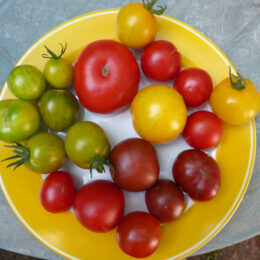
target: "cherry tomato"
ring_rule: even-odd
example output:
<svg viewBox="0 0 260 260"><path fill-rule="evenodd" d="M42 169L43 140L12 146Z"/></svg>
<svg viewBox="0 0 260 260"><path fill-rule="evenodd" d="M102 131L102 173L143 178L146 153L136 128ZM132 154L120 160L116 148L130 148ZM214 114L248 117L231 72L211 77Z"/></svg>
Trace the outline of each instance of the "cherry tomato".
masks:
<svg viewBox="0 0 260 260"><path fill-rule="evenodd" d="M221 182L220 177L220 171L219 167L217 163L212 157L208 156L205 152L199 150L193 149L183 151L179 154L174 163L172 169L173 177L177 184L193 199L199 201L207 201L213 199L218 193L220 186Z"/></svg>
<svg viewBox="0 0 260 260"><path fill-rule="evenodd" d="M214 89L210 98L210 105L213 111L220 119L226 123L233 125L238 125L243 124L248 122L252 119L259 113L260 109L260 94L254 85L249 79L245 79L239 74L236 76L232 74L230 69L230 77L226 78L217 85Z"/></svg>
<svg viewBox="0 0 260 260"><path fill-rule="evenodd" d="M123 215L124 211L124 196L122 191L118 187L118 186L109 181L103 180L97 180L87 184L80 189L77 194L74 201L74 206L75 214L80 223L88 229L97 232L105 232L109 231L117 226Z"/></svg>
<svg viewBox="0 0 260 260"><path fill-rule="evenodd" d="M74 181L72 177L69 173L62 171L57 171L52 173L45 179L40 191L40 199L41 203L46 210L53 213L57 213L69 210L73 203L76 192L76 187Z"/></svg>
<svg viewBox="0 0 260 260"><path fill-rule="evenodd" d="M211 78L209 74L205 71L201 69L197 68L189 68L185 70L184 70L179 74L174 82L174 86L177 90L183 97L185 104L190 107L196 107L201 105L207 101L209 99L213 89L213 83Z"/></svg>
<svg viewBox="0 0 260 260"><path fill-rule="evenodd" d="M149 44L144 50L141 57L141 63L142 69L145 75L150 78L157 81L162 81L160 82L171 80L175 78L179 72L181 67L181 57L175 46L171 43L167 41L163 40L159 40Z"/></svg>
<svg viewBox="0 0 260 260"><path fill-rule="evenodd" d="M146 204L148 209L152 215L162 222L168 222L173 221L180 217L185 209L186 205L184 196L182 192L175 183L170 180L162 179L156 183L153 187L146 191L145 198Z"/></svg>
<svg viewBox="0 0 260 260"><path fill-rule="evenodd" d="M217 145L221 141L223 129L221 120L217 116L211 112L207 111L197 111L188 116L187 122L183 132L183 136L186 142L193 147L199 149L208 149L213 147Z"/></svg>
<svg viewBox="0 0 260 260"><path fill-rule="evenodd" d="M110 170L113 180L122 188L128 191L141 191L145 190L153 185L157 181L159 174L159 164L156 151L154 147L149 143L143 139L135 138L131 138L121 142L115 146L110 155L110 162L114 167L114 171Z"/></svg>
<svg viewBox="0 0 260 260"><path fill-rule="evenodd" d="M109 40L100 40L90 44L83 50L78 59L75 66L75 89L81 103L84 107L93 112L100 113L108 113L113 112L130 104L132 100L137 93L140 79L140 73L139 68L134 56L127 47L115 41Z"/></svg>
<svg viewBox="0 0 260 260"><path fill-rule="evenodd" d="M184 102L180 94L174 89L168 86L164 85L154 85L147 87L138 92L131 105L131 112L133 124L136 131L142 138L152 143L163 143L168 142L174 139L181 133L184 128L186 122L187 116L187 110Z"/></svg>
<svg viewBox="0 0 260 260"><path fill-rule="evenodd" d="M117 30L118 36L121 42L125 45L132 48L143 48L148 44L153 41L157 33L158 27L156 17L152 14L160 15L165 11L166 7L158 6L158 9L152 8L157 1L153 1L147 0L149 1L143 1L143 4L139 3L130 3L121 8L118 14L117 19Z"/></svg>

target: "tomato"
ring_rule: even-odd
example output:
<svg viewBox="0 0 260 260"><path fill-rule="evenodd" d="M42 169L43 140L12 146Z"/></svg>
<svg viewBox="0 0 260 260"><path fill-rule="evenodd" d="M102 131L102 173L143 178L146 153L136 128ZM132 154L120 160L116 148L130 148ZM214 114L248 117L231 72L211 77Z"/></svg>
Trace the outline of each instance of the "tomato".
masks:
<svg viewBox="0 0 260 260"><path fill-rule="evenodd" d="M113 181L117 184L122 188L128 191L141 191L145 190L153 185L157 181L159 174L159 164L156 151L154 147L149 143L143 139L135 138L131 138L123 141L116 145L112 151L110 155L110 163L114 166L114 171L110 170Z"/></svg>
<svg viewBox="0 0 260 260"><path fill-rule="evenodd" d="M174 82L174 86L177 90L183 97L185 104L190 107L196 107L201 105L207 101L209 99L213 89L213 83L211 78L209 74L205 71L201 69L197 68L189 68L185 70L184 70L179 74Z"/></svg>
<svg viewBox="0 0 260 260"><path fill-rule="evenodd" d="M249 79L244 79L239 73L238 76L233 75L230 70L230 77L223 80L215 87L210 98L210 104L213 111L218 117L226 123L233 125L238 125L243 124L248 122L252 119L259 113L260 109L260 95L258 91L254 85Z"/></svg>
<svg viewBox="0 0 260 260"><path fill-rule="evenodd" d="M7 100L0 101L0 140L7 142L12 142L25 140L34 134L38 130L40 123L40 117L37 109L31 104L25 101L19 100L11 100L9 99Z"/></svg>
<svg viewBox="0 0 260 260"><path fill-rule="evenodd" d="M43 93L46 89L47 85L43 75L42 74L37 68L31 65L21 65L16 67L9 73L7 81L8 87L15 96L21 99L26 100L35 100L39 98Z"/></svg>
<svg viewBox="0 0 260 260"><path fill-rule="evenodd" d="M44 208L48 211L53 213L57 213L69 210L73 204L74 198L76 194L76 187L74 181L72 177L69 173L62 171L57 171L50 174L44 181L40 191L40 201Z"/></svg>
<svg viewBox="0 0 260 260"><path fill-rule="evenodd" d="M158 6L158 10L153 8L154 4L158 1L149 1L143 1L143 4L137 3L130 3L121 8L118 14L117 19L117 30L118 36L121 42L125 45L132 48L142 48L154 40L158 30L158 27L156 18L153 14L161 15L165 11L166 7Z"/></svg>
<svg viewBox="0 0 260 260"><path fill-rule="evenodd" d="M93 112L100 113L110 113L125 107L130 104L132 100L137 93L140 79L140 73L139 68L134 56L127 47L115 41L109 40L99 40L88 45L81 53L75 65L75 89L81 103L84 107Z"/></svg>
<svg viewBox="0 0 260 260"><path fill-rule="evenodd" d="M157 81L167 81L171 80L175 78L179 72L181 68L181 57L175 46L171 43L167 41L162 40L158 40L149 44L144 50L141 57L141 63L142 69L145 75L150 78Z"/></svg>
<svg viewBox="0 0 260 260"><path fill-rule="evenodd" d="M188 117L186 125L183 132L183 136L186 142L191 146L198 149L208 149L218 145L221 140L222 136L223 129L221 120L217 116L211 112L207 111L198 111L193 113Z"/></svg>
<svg viewBox="0 0 260 260"><path fill-rule="evenodd" d="M145 212L140 212L132 212L125 216L119 224L117 230L116 236L117 242L120 248L127 254L134 257L140 258L147 257L154 253L154 251L158 248L161 238L161 228L159 222L151 215Z"/></svg>
<svg viewBox="0 0 260 260"><path fill-rule="evenodd" d="M187 116L187 110L182 98L180 94L175 90L168 86L164 85L153 85L148 87L147 87L138 92L131 105L131 112L133 124L136 131L142 138L150 142L155 143L163 143L168 142L174 139L181 133L184 128L186 122Z"/></svg>
<svg viewBox="0 0 260 260"><path fill-rule="evenodd" d="M185 192L193 199L199 201L207 201L213 199L218 193L220 186L221 182L220 177L220 171L219 167L217 163L212 157L208 156L205 152L199 150L193 149L183 151L179 154L174 163L172 169L173 177L177 184L180 185L184 192Z"/></svg>
<svg viewBox="0 0 260 260"><path fill-rule="evenodd" d="M103 129L98 125L92 122L87 121L83 121L75 124L68 130L65 140L65 146L68 157L77 165L82 168L90 169L94 168L99 172L103 172L104 170L103 164L107 164L106 161L108 157L111 149L109 141Z"/></svg>
<svg viewBox="0 0 260 260"><path fill-rule="evenodd" d="M75 214L80 223L88 229L97 232L105 232L109 231L117 226L123 215L124 211L124 196L122 191L116 185L109 181L103 180L97 180L87 184L80 189L77 194L73 205L75 212Z"/></svg>
<svg viewBox="0 0 260 260"><path fill-rule="evenodd" d="M170 180L162 179L156 183L153 187L146 191L145 198L146 204L149 211L152 215L162 222L168 222L173 221L180 217L184 211L186 206L185 200L184 196L182 192L175 183Z"/></svg>
<svg viewBox="0 0 260 260"><path fill-rule="evenodd" d="M16 159L18 160L8 165L7 167L15 166L14 170L15 169L23 164L29 169L35 172L42 173L48 173L53 172L59 169L63 164L65 160L66 156L63 140L56 135L48 133L40 133L35 135L28 139L24 145L19 144L21 143L16 143L16 147L11 145L6 147L13 148L16 155L16 157L10 157L4 160Z"/></svg>
<svg viewBox="0 0 260 260"><path fill-rule="evenodd" d="M40 113L43 121L49 128L55 131L62 131L74 124L78 116L79 105L76 99L69 91L65 90L60 90L52 89L54 90L49 90L44 93L41 98L39 104Z"/></svg>
<svg viewBox="0 0 260 260"><path fill-rule="evenodd" d="M66 50L67 45L66 43L64 47L61 43L61 48L62 46L61 52L58 56L50 50L47 46L44 46L49 54L43 54L42 56L49 59L46 63L44 69L44 75L48 83L52 86L56 88L64 88L68 87L72 84L73 80L73 73L74 69L70 61L62 57Z"/></svg>

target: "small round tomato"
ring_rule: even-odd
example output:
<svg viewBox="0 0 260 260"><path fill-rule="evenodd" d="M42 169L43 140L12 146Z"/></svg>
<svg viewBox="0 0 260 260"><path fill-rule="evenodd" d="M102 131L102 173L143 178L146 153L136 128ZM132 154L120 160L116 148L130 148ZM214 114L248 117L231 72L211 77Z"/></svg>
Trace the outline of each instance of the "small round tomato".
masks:
<svg viewBox="0 0 260 260"><path fill-rule="evenodd" d="M7 82L8 86L8 87L15 96L23 100L35 100L39 98L43 93L46 89L47 85L43 75L42 74L37 68L31 65L19 65L12 70L8 76Z"/></svg>
<svg viewBox="0 0 260 260"><path fill-rule="evenodd" d="M121 42L125 45L132 48L143 48L148 44L153 41L157 33L158 27L156 18L153 14L161 15L165 11L166 7L158 6L158 10L153 8L154 4L158 1L152 1L147 1L142 3L144 4L138 3L130 3L121 8L118 14L117 19L117 30L118 36Z"/></svg>
<svg viewBox="0 0 260 260"><path fill-rule="evenodd" d="M128 191L136 192L145 190L153 185L157 181L159 174L159 164L156 151L154 147L149 143L143 139L135 138L131 138L123 141L116 145L113 149L110 155L110 162L113 166L115 170L110 170L113 180L122 188Z"/></svg>
<svg viewBox="0 0 260 260"><path fill-rule="evenodd" d="M184 195L177 185L171 180L161 179L156 183L153 187L146 191L145 198L146 204L149 211L152 215L162 222L168 222L173 221L180 217L184 211L186 206Z"/></svg>
<svg viewBox="0 0 260 260"><path fill-rule="evenodd" d="M185 104L190 107L196 107L201 105L207 101L209 99L213 89L213 83L211 78L209 74L205 71L201 69L197 68L189 68L185 70L184 70L179 74L174 82L174 86L177 90L183 97Z"/></svg>
<svg viewBox="0 0 260 260"><path fill-rule="evenodd" d="M14 149L14 153L18 156L16 158L10 157L4 160L17 159L17 161L10 164L6 167L14 166L16 170L16 168L24 164L27 168L35 172L42 173L48 173L53 172L59 169L63 164L65 160L66 156L63 140L58 136L53 134L47 133L40 133L35 135L28 139L24 145L17 143L16 146L6 146Z"/></svg>
<svg viewBox="0 0 260 260"><path fill-rule="evenodd" d="M61 52L58 56L50 50L47 46L44 46L49 54L43 54L42 56L49 59L46 63L44 69L44 75L48 83L55 88L64 88L68 87L72 84L73 80L73 73L74 69L71 62L68 60L62 57L66 50L67 45L66 43L64 47L61 43L61 48L62 46Z"/></svg>
<svg viewBox="0 0 260 260"><path fill-rule="evenodd" d="M136 94L137 93L140 79L140 73L139 68L134 56L128 48L120 43L112 40L100 40L91 43L82 51L75 65L75 89L81 103L84 107L93 112L100 113L110 113L123 108L130 104Z"/></svg>
<svg viewBox="0 0 260 260"><path fill-rule="evenodd" d="M187 116L187 110L184 102L181 96L177 91L170 87L165 85L154 85L147 87L138 92L131 105L131 112L133 124L136 131L142 138L152 143L163 143L168 142L174 139L181 133L184 128L186 122Z"/></svg>
<svg viewBox="0 0 260 260"><path fill-rule="evenodd" d="M9 100L4 100L0 101L0 140L7 142L12 142L21 141L26 139L33 135L38 129L40 124L40 116L37 109L31 104L25 101L19 100L11 100L7 99Z"/></svg>
<svg viewBox="0 0 260 260"><path fill-rule="evenodd" d="M223 129L221 120L217 116L211 112L207 111L197 111L188 116L187 122L183 132L183 136L186 142L191 146L198 149L208 149L213 147L217 145L221 141Z"/></svg>
<svg viewBox="0 0 260 260"><path fill-rule="evenodd" d="M68 131L65 140L65 146L68 157L77 165L82 168L89 169L95 168L99 172L103 172L104 170L103 164L106 164L106 160L108 157L111 149L109 141L103 129L98 125L92 122L88 121L82 121L73 125Z"/></svg>
<svg viewBox="0 0 260 260"><path fill-rule="evenodd" d="M141 258L147 257L154 253L158 247L161 239L161 228L159 223L156 218L149 214L145 212L131 212L122 219L118 226L116 236L117 242L119 246L124 252L132 257Z"/></svg>
<svg viewBox="0 0 260 260"><path fill-rule="evenodd" d="M55 213L63 212L69 210L73 203L76 192L76 187L74 181L72 177L69 173L62 171L57 171L50 174L44 181L40 191L40 201L43 206L46 210L50 212Z"/></svg>
<svg viewBox="0 0 260 260"><path fill-rule="evenodd" d="M122 191L118 187L118 186L109 181L103 180L96 180L85 185L78 191L73 204L76 216L80 223L88 229L97 232L107 232L116 227L121 219L123 215L124 211L124 196Z"/></svg>
<svg viewBox="0 0 260 260"><path fill-rule="evenodd" d="M77 118L78 114L79 106L77 101L75 97L69 91L65 90L59 90L53 89L45 92L42 96L39 102L39 106L40 112L42 119L47 126L51 129L55 131L62 131L74 124Z"/></svg>
<svg viewBox="0 0 260 260"><path fill-rule="evenodd" d="M212 157L208 156L205 152L199 150L193 149L189 149L191 150L186 150L180 153L176 159L173 165L172 171L175 182L180 185L184 192L185 192L193 199L199 201L207 201L213 199L217 195L220 188L221 181L220 178L220 171L219 167L217 163Z"/></svg>
<svg viewBox="0 0 260 260"><path fill-rule="evenodd" d="M158 81L162 81L160 82L171 80L175 78L179 72L181 67L181 57L175 46L170 42L163 40L159 40L151 43L145 48L142 54L141 59L141 66L143 71L146 76L152 79Z"/></svg>
<svg viewBox="0 0 260 260"><path fill-rule="evenodd" d="M213 111L220 119L226 123L233 125L238 125L243 124L248 122L252 119L259 113L260 109L260 94L254 85L249 79L245 79L239 74L236 76L232 74L230 69L230 77L226 78L217 85L214 89L210 98L210 105Z"/></svg>

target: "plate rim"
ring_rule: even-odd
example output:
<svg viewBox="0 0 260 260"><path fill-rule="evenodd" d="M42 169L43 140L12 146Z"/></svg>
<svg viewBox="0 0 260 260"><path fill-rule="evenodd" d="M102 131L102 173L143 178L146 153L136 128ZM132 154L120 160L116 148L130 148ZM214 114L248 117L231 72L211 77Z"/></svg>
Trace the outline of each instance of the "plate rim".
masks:
<svg viewBox="0 0 260 260"><path fill-rule="evenodd" d="M192 254L203 246L219 233L232 217L240 204L249 184L252 174L254 166L256 154L256 134L255 121L254 119L250 121L250 153L248 166L246 174L242 185L238 195L228 212L214 229L205 237L193 246L179 254L166 259L171 260L179 259ZM14 66L20 65L23 61L31 52L31 51L43 41L55 33L72 24L92 17L106 14L117 13L121 8L114 8L112 9L104 9L91 12L72 18L50 30L33 43L20 58ZM78 260L79 258L66 253L57 248L46 241L36 233L18 212L9 196L4 184L1 173L0 174L0 185L6 200L16 216L23 225L34 237L48 248L61 256L69 259ZM191 26L173 17L164 14L159 17L179 25L196 35L198 37L217 52L227 65L231 67L233 73L236 73L235 68L226 56L217 45L213 43L210 39ZM2 100L7 87L7 81L5 81L0 94L0 100Z"/></svg>

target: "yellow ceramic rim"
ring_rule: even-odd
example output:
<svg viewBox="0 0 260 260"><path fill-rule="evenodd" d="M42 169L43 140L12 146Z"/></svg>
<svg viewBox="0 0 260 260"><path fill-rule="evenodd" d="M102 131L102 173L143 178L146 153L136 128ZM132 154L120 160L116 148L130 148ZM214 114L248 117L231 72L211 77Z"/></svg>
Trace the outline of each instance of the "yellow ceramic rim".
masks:
<svg viewBox="0 0 260 260"><path fill-rule="evenodd" d="M255 159L256 145L256 135L255 122L253 119L250 123L250 153L248 166L246 174L244 180L239 193L234 202L232 206L225 216L215 228L205 237L201 241L182 253L173 257L168 259L176 259L184 257L189 255L200 248L204 245L216 235L224 226L229 220L232 216L238 207L245 193L249 183L252 173ZM23 55L16 64L16 66L22 63L25 58L29 55L31 51L43 41L50 36L68 26L81 20L84 20L89 18L95 16L112 13L117 13L120 9L109 9L107 10L97 11L86 14L72 19L58 26L52 30L47 33L34 43ZM6 199L11 208L17 217L20 221L33 236L50 249L63 257L70 259L78 259L71 255L67 254L55 247L50 244L38 235L27 223L20 214L15 207L8 194L5 188L1 174L0 176L0 184ZM235 73L236 71L234 67L223 52L212 42L206 37L198 31L190 26L176 19L166 15L162 15L161 18L172 22L179 25L185 29L190 31L202 40L214 50L221 58L227 65L231 66L233 72ZM1 101L7 88L7 84L6 81L0 95L0 99Z"/></svg>

